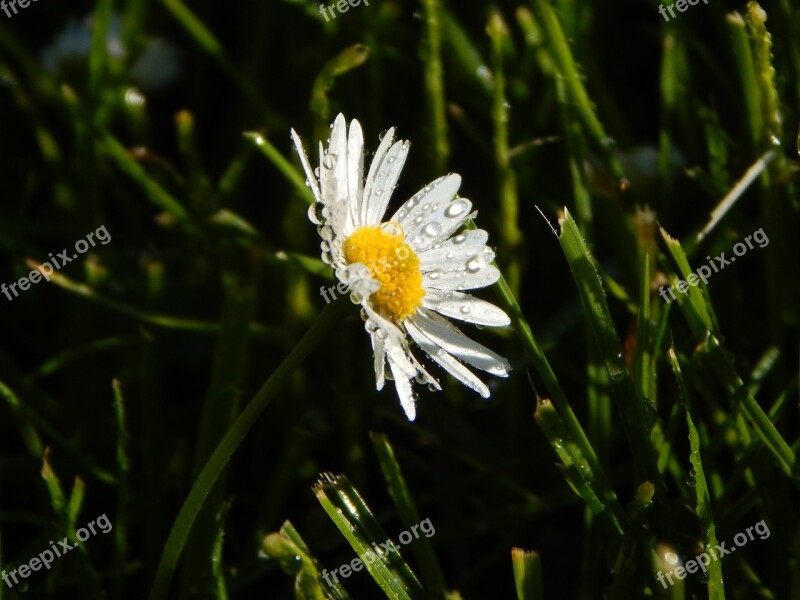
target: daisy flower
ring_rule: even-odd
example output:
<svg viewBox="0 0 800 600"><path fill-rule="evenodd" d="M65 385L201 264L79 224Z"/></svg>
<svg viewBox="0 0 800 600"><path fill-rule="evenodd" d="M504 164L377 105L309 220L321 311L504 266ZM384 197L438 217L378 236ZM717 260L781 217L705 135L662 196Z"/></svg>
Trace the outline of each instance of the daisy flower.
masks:
<svg viewBox="0 0 800 600"><path fill-rule="evenodd" d="M407 201L387 221L382 220L409 150L409 141L395 141L393 127L384 134L364 180L364 146L361 125L353 119L348 129L344 116L339 114L333 123L327 149L319 143L320 165L313 171L298 134L292 129L291 134L316 202L309 208L309 219L317 225L321 238L322 260L334 268L337 279L349 288L351 301L359 305L372 343L377 390L382 390L386 379L393 379L402 406L409 420L416 418L414 383L427 384L431 390L442 390L437 380L426 371L409 348L408 337L429 357L466 386L488 399L490 390L465 364L504 378L511 368L507 360L467 337L444 316L481 326L502 327L511 323L507 315L498 307L462 292L491 285L499 279L499 270L491 264L495 253L486 244L489 234L481 229L458 231L473 215L471 201L456 196L462 179L457 173L443 176L423 188Z"/></svg>

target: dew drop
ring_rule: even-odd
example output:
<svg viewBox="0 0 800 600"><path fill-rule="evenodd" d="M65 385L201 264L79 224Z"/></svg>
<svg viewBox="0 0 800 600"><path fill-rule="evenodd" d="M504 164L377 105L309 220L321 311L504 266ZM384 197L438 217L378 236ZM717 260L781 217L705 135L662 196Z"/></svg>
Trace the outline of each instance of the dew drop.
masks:
<svg viewBox="0 0 800 600"><path fill-rule="evenodd" d="M314 170L314 174L318 179L320 176L320 168L318 167L317 166Z"/></svg>
<svg viewBox="0 0 800 600"><path fill-rule="evenodd" d="M440 274L439 270L434 270L427 273L427 277L432 280L435 280L439 278Z"/></svg>
<svg viewBox="0 0 800 600"><path fill-rule="evenodd" d="M449 218L453 218L457 217L465 212L466 208L466 203L460 200L459 200L452 203L445 211L445 215Z"/></svg>
<svg viewBox="0 0 800 600"><path fill-rule="evenodd" d="M454 253L451 251L446 254L446 259L451 260L454 258Z"/></svg>
<svg viewBox="0 0 800 600"><path fill-rule="evenodd" d="M607 369L611 380L618 381L624 378L626 369L626 366L624 358L622 354L618 354L615 360L611 361L607 361Z"/></svg>
<svg viewBox="0 0 800 600"><path fill-rule="evenodd" d="M423 229L424 234L429 237L436 237L442 233L442 225L435 221L427 223Z"/></svg>
<svg viewBox="0 0 800 600"><path fill-rule="evenodd" d="M453 238L453 243L456 244L461 244L465 242L467 237L463 234L459 234Z"/></svg>
<svg viewBox="0 0 800 600"><path fill-rule="evenodd" d="M485 265L482 258L477 255L469 260L466 264L466 269L471 273L476 273L482 269Z"/></svg>
<svg viewBox="0 0 800 600"><path fill-rule="evenodd" d="M471 311L471 309L469 305L465 305L460 308L460 312L465 315L468 315Z"/></svg>
<svg viewBox="0 0 800 600"><path fill-rule="evenodd" d="M316 202L309 206L308 211L308 217L311 222L316 225L321 225L324 220L323 210L325 207L321 202Z"/></svg>

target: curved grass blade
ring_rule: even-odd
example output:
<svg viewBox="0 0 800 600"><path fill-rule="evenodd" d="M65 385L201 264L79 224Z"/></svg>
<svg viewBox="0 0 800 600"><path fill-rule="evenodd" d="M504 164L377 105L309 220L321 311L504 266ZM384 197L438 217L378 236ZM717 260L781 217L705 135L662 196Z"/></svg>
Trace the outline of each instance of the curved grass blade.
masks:
<svg viewBox="0 0 800 600"><path fill-rule="evenodd" d="M276 396L286 378L296 370L312 349L316 347L331 327L339 321L344 302L333 302L325 307L311 327L290 353L272 374L232 425L196 479L172 527L163 551L149 596L150 600L163 600L167 597L169 585L188 536L196 518L215 482L238 447L262 413Z"/></svg>

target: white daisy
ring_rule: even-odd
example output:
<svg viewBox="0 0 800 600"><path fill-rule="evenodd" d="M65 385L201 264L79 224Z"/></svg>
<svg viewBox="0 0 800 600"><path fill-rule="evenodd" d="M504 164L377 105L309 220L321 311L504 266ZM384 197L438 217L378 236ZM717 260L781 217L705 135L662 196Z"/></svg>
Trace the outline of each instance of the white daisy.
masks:
<svg viewBox="0 0 800 600"><path fill-rule="evenodd" d="M456 196L462 179L458 174L448 174L427 185L406 202L385 222L381 222L409 150L409 141L394 141L394 127L385 132L364 181L364 147L362 130L358 120L351 121L349 129L341 113L333 123L327 150L319 143L320 167L313 171L297 132L290 131L316 202L309 210L309 219L319 227L323 261L335 268L336 277L350 288L350 299L360 306L372 342L377 390L381 390L387 377L394 380L398 396L409 420L415 419L415 396L411 382L426 383L431 390L441 390L439 383L419 363L409 349L408 336L437 364L471 389L488 399L490 389L462 363L505 378L511 368L507 360L467 337L443 316L483 326L502 327L511 323L507 315L497 307L461 291L489 286L499 279L499 270L493 265L494 251L486 245L489 236L485 230L466 230L454 235L473 214L471 201Z"/></svg>

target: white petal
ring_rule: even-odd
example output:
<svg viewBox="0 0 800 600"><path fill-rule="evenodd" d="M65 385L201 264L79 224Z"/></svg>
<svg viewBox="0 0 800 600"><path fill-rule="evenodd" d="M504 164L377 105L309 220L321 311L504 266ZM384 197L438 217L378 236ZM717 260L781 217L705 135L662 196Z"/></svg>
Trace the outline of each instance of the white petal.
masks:
<svg viewBox="0 0 800 600"><path fill-rule="evenodd" d="M493 327L503 327L510 324L510 319L504 311L490 303L459 292L435 292L431 291L423 299L423 306L433 310L445 316L457 319L474 324Z"/></svg>
<svg viewBox="0 0 800 600"><path fill-rule="evenodd" d="M415 398L410 379L404 375L401 369L399 369L391 357L389 359L389 365L394 378L395 387L402 406L409 421L413 421L416 417Z"/></svg>
<svg viewBox="0 0 800 600"><path fill-rule="evenodd" d="M407 231L415 226L419 217L419 224L433 211L437 210L443 205L454 198L461 184L461 177L457 174L449 174L432 182L420 190L400 207L396 213L388 220L400 223L404 230Z"/></svg>
<svg viewBox="0 0 800 600"><path fill-rule="evenodd" d="M376 379L376 389L380 391L383 387L385 382L385 348L384 343L374 332L371 336L371 340L374 354L374 367Z"/></svg>
<svg viewBox="0 0 800 600"><path fill-rule="evenodd" d="M302 143L300 136L296 133L294 129L291 129L291 135L302 166L306 174L306 177L312 191L317 202L323 202L323 199L317 179L310 165L310 163Z"/></svg>
<svg viewBox="0 0 800 600"><path fill-rule="evenodd" d="M425 308L420 308L412 318L416 326L434 343L460 360L497 376L506 377L510 368L508 361L482 345L468 338L457 328L435 313Z"/></svg>
<svg viewBox="0 0 800 600"><path fill-rule="evenodd" d="M420 252L426 250L450 237L454 232L462 226L467 219L474 217L475 213L470 213L472 202L465 198L457 198L452 201L439 204L435 210L432 206L430 212L424 217L415 217L412 227L405 229L406 242L416 251Z"/></svg>
<svg viewBox="0 0 800 600"><path fill-rule="evenodd" d="M394 324L381 316L365 302L361 305L365 309L368 318L365 326L370 335L376 335L383 340L386 354L390 363L394 362L396 367L408 378L416 377L417 370L409 356L405 339L405 333Z"/></svg>
<svg viewBox="0 0 800 600"><path fill-rule="evenodd" d="M386 155L394 142L394 137L395 129L393 127L386 131L372 160L365 184L364 189L360 214L361 224L364 225L368 223L367 219L369 212L369 206L371 194L374 186L376 176Z"/></svg>
<svg viewBox="0 0 800 600"><path fill-rule="evenodd" d="M350 205L351 217L355 228L359 227L361 223L360 211L363 198L363 180L364 152L363 133L359 122L355 119L351 121L348 135L347 152L348 196Z"/></svg>
<svg viewBox="0 0 800 600"><path fill-rule="evenodd" d="M471 389L479 393L482 397L487 398L491 396L488 387L466 367L456 359L438 346L416 326L414 317L412 315L406 322L406 326L410 335L417 345L437 363L462 383Z"/></svg>
<svg viewBox="0 0 800 600"><path fill-rule="evenodd" d="M431 289L451 291L456 290L467 290L481 288L491 285L499 280L500 274L499 270L488 262L481 254L477 254L455 269L448 271L434 269L423 274L423 286L426 290Z"/></svg>
<svg viewBox="0 0 800 600"><path fill-rule="evenodd" d="M320 179L323 196L327 202L336 202L347 198L347 144L346 123L343 115L339 114L336 118L331 131L330 142L326 151L320 142Z"/></svg>
<svg viewBox="0 0 800 600"><path fill-rule="evenodd" d="M460 234L435 247L429 249L419 253L420 267L423 273L435 270L442 272L458 270L466 266L467 261L477 255L481 255L488 263L494 260L494 252L485 245L489 234L483 230L467 230Z"/></svg>
<svg viewBox="0 0 800 600"><path fill-rule="evenodd" d="M366 217L363 221L363 225L378 225L381 221L408 154L410 145L408 141L397 141L391 147L378 168L373 181L366 183L370 187L365 187L363 204L366 210Z"/></svg>

